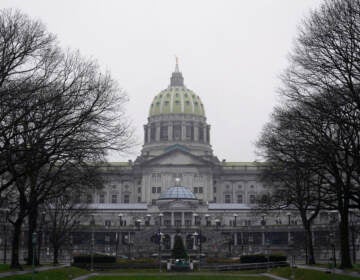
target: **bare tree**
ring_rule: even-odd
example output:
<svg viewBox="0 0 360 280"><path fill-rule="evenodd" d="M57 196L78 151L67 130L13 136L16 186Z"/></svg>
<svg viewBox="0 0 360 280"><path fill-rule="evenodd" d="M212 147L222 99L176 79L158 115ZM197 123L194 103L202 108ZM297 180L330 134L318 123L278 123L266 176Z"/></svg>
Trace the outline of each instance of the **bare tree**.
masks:
<svg viewBox="0 0 360 280"><path fill-rule="evenodd" d="M21 40L31 28L41 27L39 38L49 38L38 53L24 54L24 66L17 62L13 66L14 75L6 74L9 82L2 85L0 91L7 93L2 96L5 101L1 109L3 113L1 136L1 166L7 187L11 187L6 199L12 210L10 222L14 225L12 260L12 267L20 266L18 253L20 232L24 219L28 216L29 238L36 228L39 205L50 199L58 196L67 191L68 185L64 184L60 189L58 182L70 166L83 166L87 163L105 161L105 156L108 150L125 151L131 144L131 130L125 117L123 107L128 98L118 87L108 74L102 74L94 61L84 59L78 53L62 52L53 41L53 36L47 34L41 24L37 24L18 12L3 12L4 30L19 37L14 39L15 43ZM23 72L30 75L22 77L22 69L30 64L35 70ZM28 261L32 260L32 243L28 243L29 254ZM4 37L3 49L9 46L8 38ZM11 81L9 77L19 77ZM24 24L28 27L23 29Z"/></svg>

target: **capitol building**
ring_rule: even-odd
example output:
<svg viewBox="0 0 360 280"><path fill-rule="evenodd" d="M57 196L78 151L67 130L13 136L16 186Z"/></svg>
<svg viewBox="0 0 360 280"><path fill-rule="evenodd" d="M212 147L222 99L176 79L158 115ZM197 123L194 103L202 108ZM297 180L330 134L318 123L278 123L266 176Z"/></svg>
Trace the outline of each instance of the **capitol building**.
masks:
<svg viewBox="0 0 360 280"><path fill-rule="evenodd" d="M144 143L140 154L134 161L122 162L111 162L101 168L107 183L105 188L84 197L90 211L81 221L81 225L78 231L73 233L73 249L75 253L87 250L92 239L95 252L132 257L154 257L161 249L163 256L170 255L175 235L181 235L189 254L219 257L269 252L274 253L282 253L287 251L290 243L295 244L298 257L305 258L307 253L305 247L304 234L300 218L294 209L273 210L269 211L259 208L257 202L271 190L261 182L259 176L264 165L258 162L228 162L217 158L211 146L211 134L216 133L207 122L204 105L200 97L185 85L183 76L177 63L171 76L169 86L156 95L151 102L147 122L144 126ZM336 230L329 226L330 217L328 213L321 213L316 221L316 229L313 233L315 247L326 259L329 231ZM157 243L159 232L161 236L161 245Z"/></svg>

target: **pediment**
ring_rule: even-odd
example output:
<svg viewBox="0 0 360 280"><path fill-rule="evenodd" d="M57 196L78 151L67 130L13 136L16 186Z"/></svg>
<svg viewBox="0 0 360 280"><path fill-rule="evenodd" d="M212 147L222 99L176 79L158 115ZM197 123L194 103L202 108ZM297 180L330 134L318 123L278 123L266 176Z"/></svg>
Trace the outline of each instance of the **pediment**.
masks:
<svg viewBox="0 0 360 280"><path fill-rule="evenodd" d="M154 158L148 161L146 164L153 165L206 165L209 163L195 156L181 150L174 150L176 151L171 151L169 152Z"/></svg>

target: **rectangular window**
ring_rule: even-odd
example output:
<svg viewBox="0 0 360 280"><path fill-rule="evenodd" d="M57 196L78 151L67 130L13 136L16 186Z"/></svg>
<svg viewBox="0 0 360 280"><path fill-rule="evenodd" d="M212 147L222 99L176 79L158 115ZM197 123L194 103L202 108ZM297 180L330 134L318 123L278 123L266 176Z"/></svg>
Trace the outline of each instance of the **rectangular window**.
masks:
<svg viewBox="0 0 360 280"><path fill-rule="evenodd" d="M181 135L182 129L181 125L174 125L173 128L173 139L175 140L179 140L181 139Z"/></svg>
<svg viewBox="0 0 360 280"><path fill-rule="evenodd" d="M217 189L216 187L213 187L213 193L216 193Z"/></svg>
<svg viewBox="0 0 360 280"><path fill-rule="evenodd" d="M113 194L111 198L111 203L117 203L117 195L115 194Z"/></svg>
<svg viewBox="0 0 360 280"><path fill-rule="evenodd" d="M151 125L150 132L150 141L155 141L156 137L156 129L155 125Z"/></svg>
<svg viewBox="0 0 360 280"><path fill-rule="evenodd" d="M141 193L141 187L138 187L138 193Z"/></svg>
<svg viewBox="0 0 360 280"><path fill-rule="evenodd" d="M137 198L137 202L140 203L141 201L141 197L139 195Z"/></svg>
<svg viewBox="0 0 360 280"><path fill-rule="evenodd" d="M237 195L237 203L243 203L243 196L241 195Z"/></svg>
<svg viewBox="0 0 360 280"><path fill-rule="evenodd" d="M129 203L129 195L125 194L127 195L124 195L124 203Z"/></svg>
<svg viewBox="0 0 360 280"><path fill-rule="evenodd" d="M227 203L231 203L231 196L228 194L227 193L224 197L224 202Z"/></svg>
<svg viewBox="0 0 360 280"><path fill-rule="evenodd" d="M152 193L156 193L156 187L152 187Z"/></svg>
<svg viewBox="0 0 360 280"><path fill-rule="evenodd" d="M161 193L161 187L157 187L156 190L157 193Z"/></svg>
<svg viewBox="0 0 360 280"><path fill-rule="evenodd" d="M105 225L106 227L110 227L111 225L111 220L105 220Z"/></svg>
<svg viewBox="0 0 360 280"><path fill-rule="evenodd" d="M93 203L93 199L91 194L88 194L86 200L87 203Z"/></svg>
<svg viewBox="0 0 360 280"><path fill-rule="evenodd" d="M105 203L105 194L100 194L99 199L99 203Z"/></svg>
<svg viewBox="0 0 360 280"><path fill-rule="evenodd" d="M193 140L194 130L192 125L187 125L186 128L186 139L189 140Z"/></svg>
<svg viewBox="0 0 360 280"><path fill-rule="evenodd" d="M213 202L216 203L216 197L214 195L213 200Z"/></svg>
<svg viewBox="0 0 360 280"><path fill-rule="evenodd" d="M249 196L249 203L251 204L255 204L256 202L256 198L254 194L253 194Z"/></svg>
<svg viewBox="0 0 360 280"><path fill-rule="evenodd" d="M203 193L203 187L199 187L198 189L199 193Z"/></svg>
<svg viewBox="0 0 360 280"><path fill-rule="evenodd" d="M165 141L169 140L168 139L168 126L166 125L162 125L160 128L160 140Z"/></svg>
<svg viewBox="0 0 360 280"><path fill-rule="evenodd" d="M194 193L198 193L198 187L194 187Z"/></svg>
<svg viewBox="0 0 360 280"><path fill-rule="evenodd" d="M151 204L154 205L156 204L156 199L152 199Z"/></svg>
<svg viewBox="0 0 360 280"><path fill-rule="evenodd" d="M204 142L204 129L201 125L199 128L199 142Z"/></svg>

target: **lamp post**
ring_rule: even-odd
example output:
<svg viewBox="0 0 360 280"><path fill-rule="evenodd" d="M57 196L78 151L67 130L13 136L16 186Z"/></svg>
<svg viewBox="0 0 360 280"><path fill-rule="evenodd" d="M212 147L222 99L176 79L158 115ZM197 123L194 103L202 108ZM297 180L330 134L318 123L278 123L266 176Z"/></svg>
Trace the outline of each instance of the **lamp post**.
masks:
<svg viewBox="0 0 360 280"><path fill-rule="evenodd" d="M197 249L196 246L197 241L200 235L195 231L193 234L194 238L195 250ZM201 245L199 244L199 256L198 269L200 272L200 264L201 254L200 256L201 252L200 251Z"/></svg>
<svg viewBox="0 0 360 280"><path fill-rule="evenodd" d="M94 215L91 215L91 222L90 220L91 228L91 248L90 265L90 271L94 271L94 247L95 243L94 230L95 222Z"/></svg>
<svg viewBox="0 0 360 280"><path fill-rule="evenodd" d="M158 236L158 240L159 244L158 248L159 262L159 271L162 272L162 265L161 261L162 263L161 250L161 246L163 234L160 230L160 229L159 227Z"/></svg>
<svg viewBox="0 0 360 280"><path fill-rule="evenodd" d="M234 218L233 226L236 227L237 225L237 216L239 216L235 213L233 214Z"/></svg>
<svg viewBox="0 0 360 280"><path fill-rule="evenodd" d="M331 247L332 255L332 269L333 277L336 277L334 276L335 274L336 263L335 248L335 235L332 231L329 235L329 242Z"/></svg>
<svg viewBox="0 0 360 280"><path fill-rule="evenodd" d="M35 273L35 260L36 248L37 238L37 234L38 233L34 232L32 234L32 241L33 249L32 266L32 279L34 279Z"/></svg>
<svg viewBox="0 0 360 280"><path fill-rule="evenodd" d="M266 222L265 217L268 215L266 213L262 213L261 215L262 219L261 221L261 225L264 226L266 225Z"/></svg>
<svg viewBox="0 0 360 280"><path fill-rule="evenodd" d="M138 219L135 221L135 224L137 231L140 231L141 221L142 220Z"/></svg>
<svg viewBox="0 0 360 280"><path fill-rule="evenodd" d="M205 219L207 228L209 225L210 227L210 218L209 220L210 216L209 214L205 214Z"/></svg>
<svg viewBox="0 0 360 280"><path fill-rule="evenodd" d="M292 236L290 236L288 243L289 250L291 258L291 264L290 262L291 271L291 275L290 279L295 279L294 272L294 258L293 254L294 246L294 242Z"/></svg>
<svg viewBox="0 0 360 280"><path fill-rule="evenodd" d="M37 257L39 265L40 264L41 250L42 243L44 234L45 219L46 213L45 211L42 211L41 216L41 225L39 235L38 252Z"/></svg>
<svg viewBox="0 0 360 280"><path fill-rule="evenodd" d="M4 241L4 251L3 260L4 264L6 264L7 258L7 222L9 215L10 210L7 208L1 208L0 211L4 213L3 216L3 223Z"/></svg>
<svg viewBox="0 0 360 280"><path fill-rule="evenodd" d="M122 220L123 214L121 213L118 214L119 222L119 231L117 235L116 246L116 258L118 255L119 247L119 243L122 237L122 235L121 228L123 224Z"/></svg>
<svg viewBox="0 0 360 280"><path fill-rule="evenodd" d="M254 240L252 235L253 234L249 233L248 238L248 242L249 246L248 244L249 249L249 253L253 252L252 251L251 244L252 244Z"/></svg>
<svg viewBox="0 0 360 280"><path fill-rule="evenodd" d="M271 244L269 239L267 238L266 237L265 244L265 245L267 249L267 271L269 271L270 267L270 246Z"/></svg>
<svg viewBox="0 0 360 280"><path fill-rule="evenodd" d="M150 226L151 214L147 214L146 217L145 222L145 226Z"/></svg>
<svg viewBox="0 0 360 280"><path fill-rule="evenodd" d="M219 230L220 224L220 220L219 219L215 219L216 230Z"/></svg>
<svg viewBox="0 0 360 280"><path fill-rule="evenodd" d="M162 217L164 216L163 213L159 213L158 217L159 215L159 227L163 226L162 225Z"/></svg>
<svg viewBox="0 0 360 280"><path fill-rule="evenodd" d="M286 214L288 218L288 223L290 226L291 222L291 214L292 213L288 212Z"/></svg>
<svg viewBox="0 0 360 280"><path fill-rule="evenodd" d="M196 213L191 214L193 215L194 219L194 226L197 225L197 220L198 214Z"/></svg>

